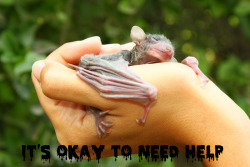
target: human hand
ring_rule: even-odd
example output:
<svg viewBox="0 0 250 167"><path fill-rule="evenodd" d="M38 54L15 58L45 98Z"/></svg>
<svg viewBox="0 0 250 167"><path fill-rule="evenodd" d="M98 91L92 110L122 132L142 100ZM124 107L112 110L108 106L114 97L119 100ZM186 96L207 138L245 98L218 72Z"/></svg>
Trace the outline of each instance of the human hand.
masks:
<svg viewBox="0 0 250 167"><path fill-rule="evenodd" d="M129 144L136 153L139 145L151 145L156 144L175 145L181 148L186 144L190 145L199 143L214 144L223 143L220 133L227 135L234 135L241 131L242 127L248 127L249 132L249 122L240 108L224 94L211 82L201 88L199 80L193 71L187 66L177 63L167 63L151 64L129 67L139 76L157 87L159 91L157 101L151 106L146 123L142 126L137 124L135 120L141 116L143 112L143 106L137 103L125 100L121 100L107 99L100 96L97 91L77 77L74 70L67 68L67 63L78 64L80 56L89 53L95 54L115 52L132 45L102 45L98 36L84 40L66 44L62 46L49 55L47 59L34 64L33 68L32 79L36 89L40 102L53 125L59 142L65 145L94 145L103 144L107 147L114 145L120 145ZM107 120L113 122L112 132L105 138L99 140L96 130L94 116L84 111L83 105L93 106L101 109L110 111ZM104 150L102 156L112 156L111 150ZM241 141L238 138L234 140Z"/></svg>

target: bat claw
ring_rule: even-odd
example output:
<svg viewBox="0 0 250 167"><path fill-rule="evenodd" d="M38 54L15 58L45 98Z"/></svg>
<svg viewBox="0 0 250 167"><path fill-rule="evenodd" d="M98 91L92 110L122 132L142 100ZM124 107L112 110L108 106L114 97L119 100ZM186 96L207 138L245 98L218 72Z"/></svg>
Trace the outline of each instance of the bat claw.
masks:
<svg viewBox="0 0 250 167"><path fill-rule="evenodd" d="M107 115L109 111L103 111L97 108L93 107L87 107L86 109L87 111L91 111L94 114L95 118L96 127L99 138L101 138L105 136L107 134L111 132L110 128L111 128L112 125L113 127L113 123L105 120L106 116Z"/></svg>
<svg viewBox="0 0 250 167"><path fill-rule="evenodd" d="M99 129L103 134L110 133L110 129L108 129L104 126L101 124L100 123L98 127Z"/></svg>
<svg viewBox="0 0 250 167"><path fill-rule="evenodd" d="M101 116L106 114L110 111L103 111L99 112L99 115Z"/></svg>
<svg viewBox="0 0 250 167"><path fill-rule="evenodd" d="M103 120L103 122L102 120L100 124L102 124L103 126L110 127L114 125L112 124L114 123L110 122Z"/></svg>

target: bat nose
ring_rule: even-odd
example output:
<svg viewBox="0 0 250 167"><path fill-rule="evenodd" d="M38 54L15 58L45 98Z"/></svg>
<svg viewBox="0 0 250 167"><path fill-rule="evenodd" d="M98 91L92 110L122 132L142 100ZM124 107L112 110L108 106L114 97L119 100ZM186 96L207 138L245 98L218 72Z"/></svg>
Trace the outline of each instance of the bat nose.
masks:
<svg viewBox="0 0 250 167"><path fill-rule="evenodd" d="M172 57L174 52L172 48L168 47L167 46L166 50L170 57L171 56Z"/></svg>

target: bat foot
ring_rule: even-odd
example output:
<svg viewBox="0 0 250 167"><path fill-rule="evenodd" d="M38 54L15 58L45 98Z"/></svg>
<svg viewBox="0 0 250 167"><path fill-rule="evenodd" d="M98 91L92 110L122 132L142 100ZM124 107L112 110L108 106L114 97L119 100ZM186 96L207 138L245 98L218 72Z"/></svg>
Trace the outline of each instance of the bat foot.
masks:
<svg viewBox="0 0 250 167"><path fill-rule="evenodd" d="M103 138L105 136L112 131L110 129L113 125L113 123L105 120L106 117L109 111L103 111L97 108L93 107L87 107L87 110L92 112L94 114L95 118L96 127L99 138Z"/></svg>
<svg viewBox="0 0 250 167"><path fill-rule="evenodd" d="M145 119L141 118L140 119L136 119L136 122L139 124L144 124L145 123Z"/></svg>
<svg viewBox="0 0 250 167"><path fill-rule="evenodd" d="M202 87L206 85L207 85L207 84L210 80L205 76L206 77L201 76L201 85Z"/></svg>
<svg viewBox="0 0 250 167"><path fill-rule="evenodd" d="M150 104L145 105L144 110L144 114L143 115L140 119L136 119L136 122L140 124L144 124L146 121L147 115L152 102L148 103Z"/></svg>
<svg viewBox="0 0 250 167"><path fill-rule="evenodd" d="M185 58L181 63L186 65L190 67L196 74L196 75L200 77L201 81L201 86L204 86L210 81L203 73L199 68L198 65L198 60L194 57L188 56L190 57Z"/></svg>

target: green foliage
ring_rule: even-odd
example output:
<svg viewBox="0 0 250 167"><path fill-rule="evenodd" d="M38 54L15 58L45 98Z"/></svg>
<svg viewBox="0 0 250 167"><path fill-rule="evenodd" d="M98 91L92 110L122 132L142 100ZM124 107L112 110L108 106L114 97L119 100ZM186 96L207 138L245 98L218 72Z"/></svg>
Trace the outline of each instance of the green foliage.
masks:
<svg viewBox="0 0 250 167"><path fill-rule="evenodd" d="M119 2L118 6L118 10L123 13L125 14L132 15L136 14L139 9L143 4L145 0L139 0L135 1L131 0L123 0Z"/></svg>
<svg viewBox="0 0 250 167"><path fill-rule="evenodd" d="M163 33L173 41L176 49L176 56L179 61L189 55L196 56L200 62L201 69L250 116L250 62L249 58L250 28L250 14L249 1L245 0L234 1L230 0L223 1L209 0L202 1L198 0L187 1L181 0L147 0L123 0L119 1L111 0L93 0L89 1L63 0L50 1L36 0L0 0L0 120L0 166L44 166L38 155L33 162L23 162L20 149L22 144L48 144L52 146L58 144L51 124L46 115L43 113L31 81L30 74L33 63L47 55L63 43L76 40L80 40L95 35L99 35L104 43L124 43L130 41L129 36L130 28L134 25L140 25L146 32L155 33ZM65 166L66 162L61 161L54 155L51 161L51 166ZM108 166L116 166L112 159L103 159ZM137 164L135 161L126 162L126 166L132 166ZM84 166L90 162L72 164L72 166ZM150 166L160 164L156 162L154 163L143 162L143 164ZM98 165L93 160L92 165Z"/></svg>

